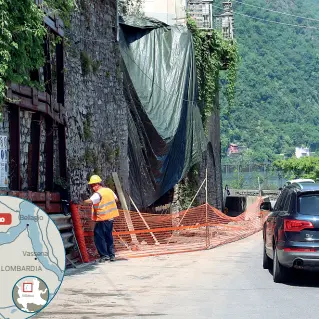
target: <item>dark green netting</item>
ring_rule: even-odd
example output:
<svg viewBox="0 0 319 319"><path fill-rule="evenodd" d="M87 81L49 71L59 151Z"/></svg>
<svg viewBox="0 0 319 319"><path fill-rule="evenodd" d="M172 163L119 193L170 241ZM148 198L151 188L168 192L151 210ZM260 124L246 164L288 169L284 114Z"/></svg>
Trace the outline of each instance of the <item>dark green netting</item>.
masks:
<svg viewBox="0 0 319 319"><path fill-rule="evenodd" d="M130 188L133 199L139 207L146 207L152 204L182 179L192 166L200 161L202 152L206 149L206 141L199 109L196 103L197 93L196 73L193 42L191 34L185 26L168 26L156 20L129 18L123 18L120 24L120 49L124 64L124 73L125 95L130 107L129 120L129 150L130 172Z"/></svg>

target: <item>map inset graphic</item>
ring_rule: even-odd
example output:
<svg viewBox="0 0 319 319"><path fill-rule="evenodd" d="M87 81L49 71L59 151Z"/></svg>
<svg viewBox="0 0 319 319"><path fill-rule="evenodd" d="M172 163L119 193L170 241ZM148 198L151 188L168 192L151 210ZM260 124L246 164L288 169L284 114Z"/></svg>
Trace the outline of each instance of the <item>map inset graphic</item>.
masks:
<svg viewBox="0 0 319 319"><path fill-rule="evenodd" d="M62 239L59 231L54 223L45 212L27 200L9 196L0 196L0 287L0 318L17 319L22 319L29 318L48 305L58 291L63 280L65 269L65 251Z"/></svg>
<svg viewBox="0 0 319 319"><path fill-rule="evenodd" d="M46 284L39 278L35 277L25 277L16 284L13 289L13 300L16 307L25 312L32 313L36 313L38 312L47 305L49 298L49 290Z"/></svg>

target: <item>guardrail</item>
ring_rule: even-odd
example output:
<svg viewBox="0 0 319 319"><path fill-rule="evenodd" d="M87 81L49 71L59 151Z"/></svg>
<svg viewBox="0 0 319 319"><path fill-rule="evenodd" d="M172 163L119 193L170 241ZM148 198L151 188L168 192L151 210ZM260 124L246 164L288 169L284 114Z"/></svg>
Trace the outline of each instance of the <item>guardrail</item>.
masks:
<svg viewBox="0 0 319 319"><path fill-rule="evenodd" d="M230 189L230 192L232 196L256 196L256 197L260 196L260 194L259 190L255 190L239 189ZM278 190L261 190L261 195L264 196L268 196L270 199L275 200L277 199L280 193L280 191Z"/></svg>

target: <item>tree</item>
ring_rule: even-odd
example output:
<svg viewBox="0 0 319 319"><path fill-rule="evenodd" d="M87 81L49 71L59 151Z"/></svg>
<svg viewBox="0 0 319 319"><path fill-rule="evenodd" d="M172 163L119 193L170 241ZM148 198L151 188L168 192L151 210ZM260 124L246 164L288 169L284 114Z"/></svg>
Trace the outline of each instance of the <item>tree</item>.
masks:
<svg viewBox="0 0 319 319"><path fill-rule="evenodd" d="M319 178L319 157L304 157L297 159L296 157L284 160L278 160L273 163L274 168L276 168L284 172L286 178L290 179L299 178L309 178L314 180Z"/></svg>
<svg viewBox="0 0 319 319"><path fill-rule="evenodd" d="M234 1L235 21L235 32L241 62L239 66L234 105L230 113L225 106L227 102L225 98L221 100L221 124L223 148L227 146L226 142L244 145L255 151L262 145L267 148L267 158L272 159L274 154L288 153L292 155L292 149L303 144L308 146L313 143L319 141L319 133L318 129L319 121L319 57L318 53L319 41L316 30L276 24L250 18L247 15L262 19L277 21L288 24L307 25L307 21L296 18L282 15L242 4L238 1ZM277 1L255 0L254 5L262 8L288 12L295 15L319 19L319 2L314 0ZM309 21L309 25L317 28L317 23ZM265 160L262 153L258 157L261 161Z"/></svg>
<svg viewBox="0 0 319 319"><path fill-rule="evenodd" d="M40 67L44 64L43 43L43 39L46 33L46 30L43 24L44 13L39 9L33 0L19 1L14 1L0 0L0 6L2 31L0 33L0 104L4 103L6 84L9 81L31 85L30 72Z"/></svg>
<svg viewBox="0 0 319 319"><path fill-rule="evenodd" d="M44 54L43 45L44 39L48 32L43 22L45 13L42 8L36 5L34 0L15 1L13 0L0 0L0 99L0 107L5 100L6 88L7 82L13 82L34 87L40 84L31 80L31 72L38 69L44 65ZM49 7L62 18L67 26L75 0L48 0L44 2L44 6Z"/></svg>

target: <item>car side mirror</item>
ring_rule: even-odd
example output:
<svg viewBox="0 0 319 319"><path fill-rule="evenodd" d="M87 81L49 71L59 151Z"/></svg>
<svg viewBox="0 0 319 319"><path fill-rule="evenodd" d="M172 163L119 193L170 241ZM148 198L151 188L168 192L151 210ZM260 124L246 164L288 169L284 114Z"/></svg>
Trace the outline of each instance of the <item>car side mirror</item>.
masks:
<svg viewBox="0 0 319 319"><path fill-rule="evenodd" d="M260 205L260 210L271 211L272 211L272 207L271 202L265 202Z"/></svg>

